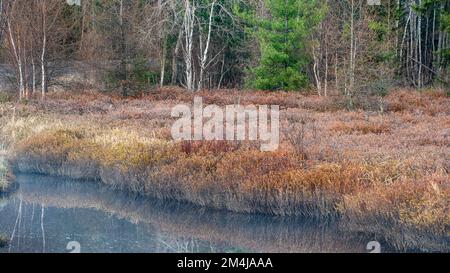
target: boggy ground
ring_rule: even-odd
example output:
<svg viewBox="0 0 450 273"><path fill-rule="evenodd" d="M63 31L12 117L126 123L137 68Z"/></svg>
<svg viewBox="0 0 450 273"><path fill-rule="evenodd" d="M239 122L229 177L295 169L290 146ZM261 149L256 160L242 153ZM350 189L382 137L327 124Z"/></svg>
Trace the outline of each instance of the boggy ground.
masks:
<svg viewBox="0 0 450 273"><path fill-rule="evenodd" d="M450 100L442 90L433 90L420 93L408 90L399 90L382 99L369 97L355 103L357 110L347 111L344 99L338 96L331 97L305 96L295 93L280 93L227 91L188 93L179 89L167 88L138 98L122 99L118 97L101 95L94 92L81 94L69 93L52 94L45 100L31 100L22 104L4 103L0 106L1 142L8 147L10 161L15 171L66 176L77 179L97 180L113 187L159 198L186 201L205 206L241 212L255 212L279 215L298 215L324 219L341 218L347 229L377 234L395 247L405 249L442 250L442 245L449 241L450 213L450 181L449 177L450 161ZM204 104L249 104L280 105L282 142L279 149L273 152L260 152L258 142L175 142L171 140L170 129L174 120L170 118L171 107L180 103L192 103L194 95L203 97Z"/></svg>

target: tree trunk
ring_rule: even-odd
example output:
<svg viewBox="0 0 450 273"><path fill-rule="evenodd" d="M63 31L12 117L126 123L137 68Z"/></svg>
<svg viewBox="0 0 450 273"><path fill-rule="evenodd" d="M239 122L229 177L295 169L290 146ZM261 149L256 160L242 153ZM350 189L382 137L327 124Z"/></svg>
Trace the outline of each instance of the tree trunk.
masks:
<svg viewBox="0 0 450 273"><path fill-rule="evenodd" d="M214 13L214 10L216 2L214 0L211 5L210 13L209 16L208 29L208 33L204 51L203 53L203 57L201 59L200 70L199 81L197 86L198 90L203 88L203 81L204 71L205 71L208 58L208 54L209 50L211 37L212 27L212 21ZM200 34L200 39L202 39L201 36Z"/></svg>
<svg viewBox="0 0 450 273"><path fill-rule="evenodd" d="M8 27L9 37L15 59L16 60L19 77L19 98L22 99L24 94L24 82L23 75L22 62L21 57L18 51L13 35L10 21L7 22Z"/></svg>
<svg viewBox="0 0 450 273"><path fill-rule="evenodd" d="M120 86L121 92L123 96L128 96L127 77L127 71L126 50L126 34L124 14L124 0L120 0L119 22L120 22L120 61L119 74Z"/></svg>
<svg viewBox="0 0 450 273"><path fill-rule="evenodd" d="M195 18L195 8L194 4L191 5L190 0L185 0L185 4L184 27L185 43L184 58L185 62L186 86L187 90L193 91L194 87L193 85L194 81L193 76L194 72L193 71L192 57L193 47L193 37Z"/></svg>
<svg viewBox="0 0 450 273"><path fill-rule="evenodd" d="M166 64L166 43L165 39L161 42L163 43L160 56L160 67L161 65L160 72L160 87L162 88L164 85L165 74Z"/></svg>
<svg viewBox="0 0 450 273"><path fill-rule="evenodd" d="M180 30L176 44L173 55L172 56L172 75L171 84L174 85L177 83L178 73L178 64L177 59L179 55L179 51L180 49L183 31L181 30Z"/></svg>
<svg viewBox="0 0 450 273"><path fill-rule="evenodd" d="M42 43L41 60L41 96L43 100L47 91L47 81L46 60L47 39L46 20L46 0L43 0L42 9L42 35L43 35L42 39L43 39Z"/></svg>
<svg viewBox="0 0 450 273"><path fill-rule="evenodd" d="M33 57L32 60L32 95L34 95L36 91L36 67L35 62Z"/></svg>

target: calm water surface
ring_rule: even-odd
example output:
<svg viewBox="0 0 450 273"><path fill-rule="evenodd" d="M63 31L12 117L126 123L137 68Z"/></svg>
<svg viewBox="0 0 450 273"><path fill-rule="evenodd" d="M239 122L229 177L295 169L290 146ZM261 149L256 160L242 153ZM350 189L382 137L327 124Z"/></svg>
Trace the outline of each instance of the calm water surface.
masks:
<svg viewBox="0 0 450 273"><path fill-rule="evenodd" d="M366 244L372 239L355 234L342 233L334 224L310 222L296 218L241 214L202 208L184 203L159 201L114 190L96 183L71 181L66 179L42 176L18 175L19 189L9 196L0 196L0 235L7 238L9 245L0 249L0 252L70 252L68 244L75 241L79 244L81 252L239 252L366 252Z"/></svg>

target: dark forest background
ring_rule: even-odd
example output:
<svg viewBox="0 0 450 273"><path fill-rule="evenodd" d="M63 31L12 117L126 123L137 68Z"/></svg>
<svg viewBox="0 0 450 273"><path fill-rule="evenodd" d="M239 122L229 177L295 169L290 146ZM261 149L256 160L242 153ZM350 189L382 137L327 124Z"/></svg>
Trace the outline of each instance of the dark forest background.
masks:
<svg viewBox="0 0 450 273"><path fill-rule="evenodd" d="M321 95L339 93L351 98L359 94L385 94L394 87L411 87L448 86L450 51L450 2L443 0L385 0L379 5L369 5L367 0L164 0L84 0L78 1L48 0L0 0L0 61L3 65L2 76L13 82L14 90L21 98L36 94L44 96L59 74L68 72L77 63L91 80L75 88L119 91L126 96L157 86L178 85L190 90L230 88L276 90L314 91Z"/></svg>

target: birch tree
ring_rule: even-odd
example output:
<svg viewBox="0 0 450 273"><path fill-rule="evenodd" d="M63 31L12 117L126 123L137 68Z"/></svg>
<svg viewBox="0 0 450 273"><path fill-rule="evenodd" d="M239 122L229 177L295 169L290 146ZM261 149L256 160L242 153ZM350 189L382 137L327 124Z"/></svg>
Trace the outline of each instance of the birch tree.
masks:
<svg viewBox="0 0 450 273"><path fill-rule="evenodd" d="M209 56L209 51L211 39L211 33L213 28L213 24L214 10L216 6L216 1L214 0L210 5L209 17L208 21L207 30L207 34L206 41L204 41L202 33L202 26L200 20L198 20L199 22L199 31L200 33L199 38L200 44L199 42L201 59L200 64L200 72L199 79L197 87L197 89L202 89L203 87L203 78L206 67L207 68L208 64L207 64Z"/></svg>
<svg viewBox="0 0 450 273"><path fill-rule="evenodd" d="M195 0L191 1L192 0L184 0L184 19L183 23L184 35L184 41L185 39L183 50L184 54L185 68L185 85L187 90L192 91L194 90L194 78L193 57L194 35L194 29L195 23L196 9Z"/></svg>
<svg viewBox="0 0 450 273"><path fill-rule="evenodd" d="M13 62L16 71L19 94L19 98L21 99L25 97L25 84L24 65L22 52L24 51L23 47L24 43L23 43L25 28L22 20L27 19L23 17L25 15L23 7L23 2L19 0L15 0L11 1L6 1L2 7L3 12L3 16L2 16L5 21L5 32L8 40L7 45L8 50Z"/></svg>
<svg viewBox="0 0 450 273"><path fill-rule="evenodd" d="M49 48L52 46L56 46L56 43L58 43L59 34L56 28L57 24L59 21L61 14L63 8L66 3L62 2L58 0L37 0L37 7L38 17L40 21L39 27L40 25L39 33L40 31L41 49L40 61L41 69L41 96L43 99L48 91L48 85L49 77L48 70L49 56Z"/></svg>

